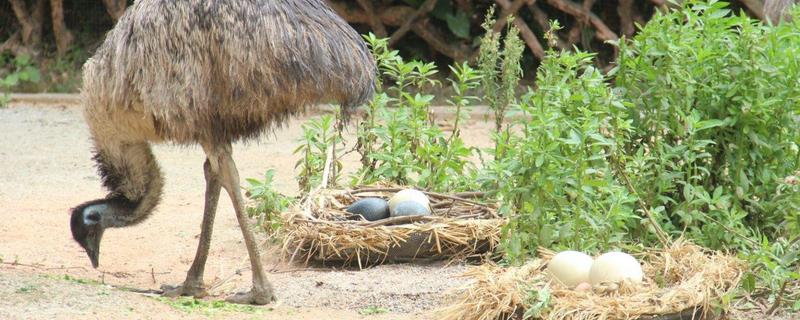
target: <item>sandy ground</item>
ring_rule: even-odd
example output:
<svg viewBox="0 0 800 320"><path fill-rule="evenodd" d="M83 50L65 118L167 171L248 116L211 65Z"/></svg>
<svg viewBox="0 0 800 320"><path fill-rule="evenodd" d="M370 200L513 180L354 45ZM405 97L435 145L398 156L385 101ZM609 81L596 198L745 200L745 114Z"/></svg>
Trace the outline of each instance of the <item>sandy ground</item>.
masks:
<svg viewBox="0 0 800 320"><path fill-rule="evenodd" d="M154 151L166 178L163 202L146 222L134 227L110 230L104 234L99 269L93 270L84 252L71 238L68 223L68 211L70 207L105 195L90 159L90 140L79 109L74 106L30 106L18 104L0 111L0 230L0 319L97 318L192 318L206 316L176 310L150 297L114 289L108 285L155 289L162 284L176 284L182 282L194 256L201 218L204 187L202 168L204 156L200 147L156 146ZM276 249L267 246L264 260L277 291L278 302L262 310L272 310L257 317L283 319L353 319L363 317L357 313L370 307L385 308L388 312L368 318L407 319L429 318L432 310L442 305L443 292L466 282L458 277L467 267L463 265L389 265L358 271L309 270L301 266L280 264ZM212 300L249 287L250 276L246 252L230 202L223 192L217 217L205 277L206 284L214 287ZM255 142L234 146L234 157L242 177L261 177L268 168L277 169L275 187L288 195L298 193L292 169L297 158L291 152L300 136L302 119L297 119L284 128ZM489 143L489 123L471 122L468 140L475 146ZM84 284L64 279L65 275L72 279L90 280L98 284Z"/></svg>

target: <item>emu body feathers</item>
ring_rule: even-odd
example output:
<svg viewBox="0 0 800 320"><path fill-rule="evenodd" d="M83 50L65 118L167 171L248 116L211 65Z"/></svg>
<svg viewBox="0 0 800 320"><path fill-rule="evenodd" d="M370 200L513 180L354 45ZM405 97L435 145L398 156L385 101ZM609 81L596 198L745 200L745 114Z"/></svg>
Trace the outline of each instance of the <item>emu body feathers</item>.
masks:
<svg viewBox="0 0 800 320"><path fill-rule="evenodd" d="M100 243L105 229L134 225L143 221L150 215L160 200L163 184L161 172L149 144L153 142L201 145L207 157L204 166L206 189L204 216L197 254L182 286L165 288L165 295L204 295L203 272L209 248L218 198L223 187L229 194L249 253L254 284L250 291L232 296L231 302L265 304L275 299L261 262L258 247L247 220L236 167L231 155L233 142L254 137L313 104L331 102L342 104L345 111L368 100L374 92L376 66L365 44L357 33L321 0L138 0L125 13L92 58L84 64L82 93L85 117L93 139L98 170L109 193L105 198L86 202L73 209L70 225L74 239L86 250L94 267L98 267Z"/></svg>
<svg viewBox="0 0 800 320"><path fill-rule="evenodd" d="M103 124L118 124L101 117L119 117L119 111L135 113L135 119L126 119L126 135L150 140L161 139L177 143L194 143L200 140L231 141L255 136L263 130L312 104L323 102L337 102L348 108L365 102L373 93L376 70L368 49L357 33L321 0L243 1L210 0L164 1L142 0L135 3L124 15L95 55L85 64L83 94L90 123L97 122L93 127L101 135ZM141 121L136 126L129 121Z"/></svg>

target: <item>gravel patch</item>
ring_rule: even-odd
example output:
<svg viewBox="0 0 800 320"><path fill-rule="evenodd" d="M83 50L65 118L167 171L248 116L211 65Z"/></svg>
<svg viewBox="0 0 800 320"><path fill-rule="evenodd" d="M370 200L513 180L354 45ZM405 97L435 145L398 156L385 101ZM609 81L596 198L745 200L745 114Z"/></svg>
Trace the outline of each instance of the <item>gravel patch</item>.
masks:
<svg viewBox="0 0 800 320"><path fill-rule="evenodd" d="M392 312L403 313L411 313L432 311L444 305L447 291L466 284L469 280L460 276L469 267L461 264L446 266L442 263L427 265L405 264L391 265L383 265L359 271L344 270L327 272L323 271L302 271L289 274L273 274L270 279L279 290L278 301L294 307L326 307L356 310L372 307L384 308Z"/></svg>

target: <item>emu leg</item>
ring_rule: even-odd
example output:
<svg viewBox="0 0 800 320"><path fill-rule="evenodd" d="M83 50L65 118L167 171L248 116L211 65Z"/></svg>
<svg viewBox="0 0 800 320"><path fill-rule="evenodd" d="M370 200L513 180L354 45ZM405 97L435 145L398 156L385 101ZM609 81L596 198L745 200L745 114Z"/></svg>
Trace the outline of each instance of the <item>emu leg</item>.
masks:
<svg viewBox="0 0 800 320"><path fill-rule="evenodd" d="M210 162L207 158L204 164L204 171L206 182L205 204L202 224L200 238L195 258L192 265L182 286L176 286L164 285L161 287L165 296L175 297L176 296L192 296L200 298L207 295L203 282L204 267L206 263L210 245L214 221L221 189L219 174L217 171L212 170Z"/></svg>
<svg viewBox="0 0 800 320"><path fill-rule="evenodd" d="M274 300L273 289L267 278L263 267L259 250L253 233L250 227L244 208L244 200L240 190L240 183L237 169L231 155L232 151L231 144L223 146L215 146L213 153L217 156L222 186L230 196L232 201L239 225L241 229L250 259L253 278L253 282L251 291L238 293L225 300L229 302L244 304L267 304ZM212 157L212 167L214 162Z"/></svg>

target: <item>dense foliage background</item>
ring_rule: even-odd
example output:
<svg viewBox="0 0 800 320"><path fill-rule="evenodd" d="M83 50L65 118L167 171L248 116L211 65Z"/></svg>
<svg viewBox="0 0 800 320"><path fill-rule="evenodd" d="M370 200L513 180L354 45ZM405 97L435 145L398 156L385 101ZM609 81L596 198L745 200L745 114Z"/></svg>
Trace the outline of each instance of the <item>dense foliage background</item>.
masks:
<svg viewBox="0 0 800 320"><path fill-rule="evenodd" d="M480 26L489 7L496 6L498 19L492 27L492 31L501 31L510 19L519 30L525 45L522 63L524 70L533 70L543 58L548 45L544 35L549 28L549 19L558 20L563 27L552 40L555 47L561 49L579 48L584 51L599 53L594 63L607 71L618 50L605 42L624 36L629 37L636 33L636 24L645 25L655 11L666 10L669 2L665 0L636 1L632 0L507 0L485 1L461 0L327 0L330 5L362 33L372 32L380 38L389 37L388 47L398 49L405 58L436 62L439 68L455 62L476 59L481 37L485 31ZM0 91L49 92L75 92L80 84L80 66L99 44L104 35L121 15L125 7L133 4L132 0L11 0L0 2L0 77L5 77L21 68L13 59L20 55L28 57L22 69L30 65L40 71L41 77L20 79L0 82ZM763 0L734 0L730 8L756 18L761 18ZM533 80L535 72L525 72L528 78Z"/></svg>

